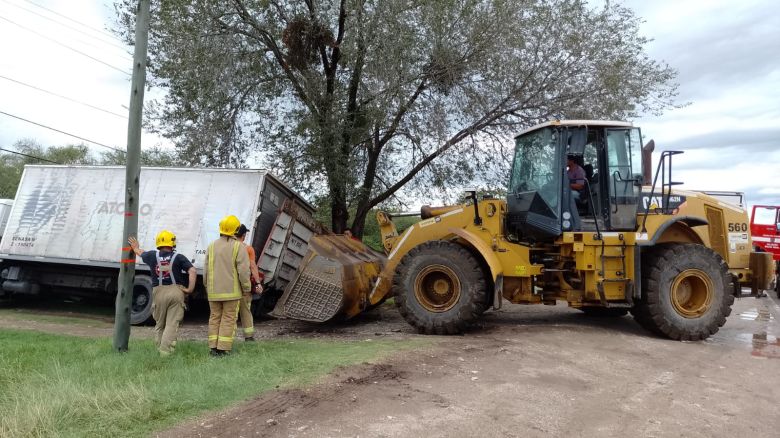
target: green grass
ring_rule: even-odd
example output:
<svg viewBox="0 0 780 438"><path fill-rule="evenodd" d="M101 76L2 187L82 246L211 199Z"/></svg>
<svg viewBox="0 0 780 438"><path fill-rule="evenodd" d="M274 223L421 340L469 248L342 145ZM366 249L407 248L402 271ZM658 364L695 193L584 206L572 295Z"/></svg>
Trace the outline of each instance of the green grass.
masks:
<svg viewBox="0 0 780 438"><path fill-rule="evenodd" d="M285 386L308 383L339 366L375 359L391 351L410 346L408 342L378 341L331 342L314 340L272 341L237 345L233 355L223 358L209 358L204 342L186 341L178 343L174 356L160 358L151 341L131 341L129 352L122 354L112 351L110 339L89 339L16 330L0 330L0 437L73 437L144 436L206 411L220 408L251 397L280 385Z"/></svg>
<svg viewBox="0 0 780 438"><path fill-rule="evenodd" d="M4 309L0 309L0 318L11 318L32 321L61 324L70 324L95 327L113 327L113 323L98 319L73 316L65 316L35 313L34 311Z"/></svg>

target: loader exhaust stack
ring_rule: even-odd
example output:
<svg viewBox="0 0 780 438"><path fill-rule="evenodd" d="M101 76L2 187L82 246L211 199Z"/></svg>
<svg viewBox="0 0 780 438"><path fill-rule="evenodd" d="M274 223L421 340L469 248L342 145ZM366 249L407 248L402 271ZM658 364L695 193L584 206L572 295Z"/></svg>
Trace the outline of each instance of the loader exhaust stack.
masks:
<svg viewBox="0 0 780 438"><path fill-rule="evenodd" d="M324 322L339 319L348 319L366 310L369 306L368 297L386 261L386 257L358 241L342 235L316 235L310 240L308 250L295 278L288 284L272 313L276 317L290 318L315 322Z"/></svg>

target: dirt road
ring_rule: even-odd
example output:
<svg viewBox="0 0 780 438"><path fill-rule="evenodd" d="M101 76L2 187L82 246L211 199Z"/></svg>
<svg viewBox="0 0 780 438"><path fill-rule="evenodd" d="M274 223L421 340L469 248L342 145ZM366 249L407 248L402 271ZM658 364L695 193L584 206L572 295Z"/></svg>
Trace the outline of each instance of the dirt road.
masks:
<svg viewBox="0 0 780 438"><path fill-rule="evenodd" d="M340 370L312 388L275 391L234 408L180 425L159 436L248 437L465 437L484 436L529 437L556 436L731 437L735 436L776 437L780 432L780 335L777 320L780 313L776 298L747 298L738 300L726 326L710 340L698 343L676 342L649 336L628 317L606 320L592 319L566 307L512 306L485 316L484 324L465 336L436 338L435 347L402 354L379 363ZM276 336L328 336L362 338L367 342L379 336L414 337L391 310L385 309L375 319L313 332L311 326L294 322L292 332L277 332ZM274 323L258 325L266 335L276 329Z"/></svg>
<svg viewBox="0 0 780 438"><path fill-rule="evenodd" d="M278 390L224 411L193 420L158 435L168 437L191 436L214 437L411 437L536 436L751 437L776 437L780 432L780 308L776 297L758 299L747 297L736 301L726 326L710 340L697 343L682 343L653 337L638 327L631 318L593 319L562 305L554 307L507 305L503 310L486 314L481 324L462 337L423 337L433 342L430 347L397 355L379 363L341 369L311 388ZM352 322L326 326L281 320L257 321L257 338L321 337L369 342L376 339L410 339L418 337L392 307L383 307ZM97 316L95 326L69 326L50 321L25 321L25 327L84 335L110 335L110 318ZM183 324L182 337L205 340L204 314L192 313ZM12 318L0 318L0 326L19 326L25 310ZM151 327L134 327L133 336L151 336Z"/></svg>

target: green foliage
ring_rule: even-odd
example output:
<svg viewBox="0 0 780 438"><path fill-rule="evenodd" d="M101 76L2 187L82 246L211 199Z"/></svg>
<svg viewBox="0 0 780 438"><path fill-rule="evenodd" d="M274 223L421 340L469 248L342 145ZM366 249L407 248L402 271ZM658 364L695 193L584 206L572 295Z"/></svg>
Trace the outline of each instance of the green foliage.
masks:
<svg viewBox="0 0 780 438"><path fill-rule="evenodd" d="M24 139L16 142L12 149L26 156L4 152L0 153L0 198L14 198L22 173L24 166L28 164L53 164L48 161L60 164L95 164L95 160L90 154L89 149L84 145L70 145L46 148L33 140ZM32 157L42 158L43 160L37 159Z"/></svg>
<svg viewBox="0 0 780 438"><path fill-rule="evenodd" d="M142 166L165 167L179 166L184 164L175 151L162 149L156 146L141 151L140 161ZM101 154L100 165L120 165L124 166L126 163L126 153L117 151L112 151Z"/></svg>
<svg viewBox="0 0 780 438"><path fill-rule="evenodd" d="M75 165L125 165L125 153L120 151L113 151L102 153L97 159L85 144L44 147L32 139L24 139L16 142L13 146L14 150L26 156L4 152L0 152L0 198L14 198L21 178L24 166L30 164L39 164L48 165L52 164ZM143 166L172 166L181 165L182 162L174 151L167 150L157 147L142 150L140 159Z"/></svg>
<svg viewBox="0 0 780 438"><path fill-rule="evenodd" d="M8 154L0 154L0 198L14 199L21 176L21 166L18 165L13 157Z"/></svg>
<svg viewBox="0 0 780 438"><path fill-rule="evenodd" d="M372 209L367 216L361 239L362 242L373 249L380 252L384 252L381 235L378 223L376 220L376 214L379 209ZM315 213L315 218L322 223L326 223L330 217L331 213L328 199L324 197L319 197L314 199L314 204L317 209ZM420 217L401 217L393 219L399 234L415 223L419 221ZM400 212L398 209L392 208L384 211L391 213ZM351 209L348 214L354 215L355 211Z"/></svg>
<svg viewBox="0 0 780 438"><path fill-rule="evenodd" d="M0 437L42 436L53 437L141 437L171 426L182 419L248 399L279 385L289 386L307 383L338 366L371 360L386 352L399 348L395 342L331 342L307 340L261 342L237 345L233 355L225 358L209 358L204 342L183 341L177 344L175 354L160 359L151 341L131 341L130 352L121 354L112 351L110 339L88 339L21 331L0 330L0 413Z"/></svg>
<svg viewBox="0 0 780 438"><path fill-rule="evenodd" d="M372 210L365 223L364 233L362 239L363 243L375 250L380 252L384 252L379 226L375 218L376 210ZM418 222L421 218L417 217L399 217L392 220L393 221L400 236L403 232L408 228ZM391 210L389 213L393 213Z"/></svg>
<svg viewBox="0 0 780 438"><path fill-rule="evenodd" d="M154 84L164 89L166 97L150 106L148 125L173 141L190 164L241 166L250 152L258 152L268 166L302 192L327 198L332 228L339 232L349 227L360 235L371 209L414 196L433 203L432 197L454 199L460 185L505 186L511 157L511 134L536 123L555 118L628 119L674 106L676 71L645 54L648 39L639 34L640 19L619 2L597 7L581 0L488 1L480 0L422 2L401 0L232 2L201 0L154 2L149 71ZM137 1L116 0L119 34L131 42Z"/></svg>

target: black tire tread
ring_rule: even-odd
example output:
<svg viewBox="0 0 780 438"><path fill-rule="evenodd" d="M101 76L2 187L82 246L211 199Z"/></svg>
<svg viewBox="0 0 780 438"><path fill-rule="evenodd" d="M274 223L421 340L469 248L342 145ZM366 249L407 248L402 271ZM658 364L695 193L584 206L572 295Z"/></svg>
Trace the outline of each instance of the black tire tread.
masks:
<svg viewBox="0 0 780 438"><path fill-rule="evenodd" d="M702 340L717 332L725 323L735 298L730 289L731 283L727 265L720 255L710 249L698 244L665 244L652 249L642 255L642 286L643 296L630 311L639 325L656 334L676 340ZM661 304L662 286L659 281L662 270L687 259L710 260L721 279L722 293L720 303L713 303L711 308L714 314L709 313L701 318L687 320L677 324L667 316L665 308Z"/></svg>
<svg viewBox="0 0 780 438"><path fill-rule="evenodd" d="M395 271L392 288L396 306L404 319L422 334L449 335L461 333L484 312L488 305L487 284L482 266L472 253L464 247L454 242L437 240L423 243L409 251L402 259ZM460 300L450 311L442 313L429 312L414 303L415 299L414 292L404 285L412 274L413 265L418 263L420 259L434 256L443 257L462 271Z"/></svg>
<svg viewBox="0 0 780 438"><path fill-rule="evenodd" d="M135 312L131 311L130 319L131 325L142 325L153 321L152 314L152 309L153 285L151 277L147 275L138 275L134 277L133 289L137 286L141 285L147 288L149 293L149 300L145 309L140 312Z"/></svg>

